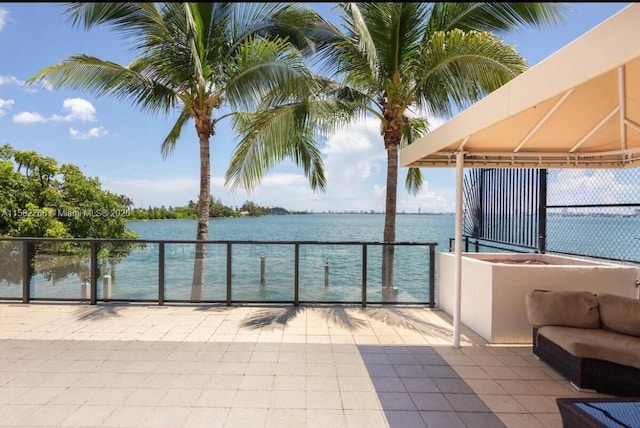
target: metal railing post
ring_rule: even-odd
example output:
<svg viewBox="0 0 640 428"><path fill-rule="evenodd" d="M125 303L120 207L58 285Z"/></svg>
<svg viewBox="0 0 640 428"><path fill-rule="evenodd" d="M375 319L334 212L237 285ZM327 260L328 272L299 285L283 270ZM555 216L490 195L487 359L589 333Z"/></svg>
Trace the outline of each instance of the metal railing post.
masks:
<svg viewBox="0 0 640 428"><path fill-rule="evenodd" d="M158 290L158 305L164 305L165 293L165 242L159 242L158 282L159 287Z"/></svg>
<svg viewBox="0 0 640 428"><path fill-rule="evenodd" d="M299 306L299 245L297 242L294 246L294 306Z"/></svg>
<svg viewBox="0 0 640 428"><path fill-rule="evenodd" d="M362 307L367 307L367 244L363 244L362 247Z"/></svg>
<svg viewBox="0 0 640 428"><path fill-rule="evenodd" d="M429 276L429 307L432 308L435 306L435 245L430 243L429 248L429 265L430 269Z"/></svg>
<svg viewBox="0 0 640 428"><path fill-rule="evenodd" d="M539 209L538 218L539 222L538 229L539 234L538 239L538 251L543 254L546 252L546 233L547 213L547 170L543 168L540 172L539 203Z"/></svg>
<svg viewBox="0 0 640 428"><path fill-rule="evenodd" d="M97 305L97 293L98 271L98 243L92 240L90 243L90 286L91 290L90 295L90 305Z"/></svg>
<svg viewBox="0 0 640 428"><path fill-rule="evenodd" d="M227 242L227 267L226 290L226 305L229 306L231 305L232 297L232 244Z"/></svg>
<svg viewBox="0 0 640 428"><path fill-rule="evenodd" d="M31 270L31 243L25 240L22 244L22 253L23 283L23 293L22 300L24 304L28 304L30 301L30 289L32 273Z"/></svg>

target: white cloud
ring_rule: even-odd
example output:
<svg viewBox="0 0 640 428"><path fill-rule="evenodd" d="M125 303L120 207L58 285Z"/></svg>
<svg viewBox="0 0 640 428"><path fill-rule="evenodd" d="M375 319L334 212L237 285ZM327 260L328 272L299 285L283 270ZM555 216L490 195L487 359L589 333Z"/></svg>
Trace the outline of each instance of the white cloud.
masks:
<svg viewBox="0 0 640 428"><path fill-rule="evenodd" d="M0 99L0 117L4 116L6 112L5 110L10 110L14 103L14 99L9 99L3 100L5 99Z"/></svg>
<svg viewBox="0 0 640 428"><path fill-rule="evenodd" d="M105 137L109 135L109 132L103 127L95 127L84 133L79 130L73 128L69 128L69 133L72 139L85 140Z"/></svg>
<svg viewBox="0 0 640 428"><path fill-rule="evenodd" d="M398 198L397 211L402 212L432 212L436 213L453 212L455 211L455 207L453 203L453 192L441 191L437 192L429 189L429 183L424 181L421 191L415 197L407 198Z"/></svg>
<svg viewBox="0 0 640 428"><path fill-rule="evenodd" d="M279 206L291 210L306 210L315 212L330 211L381 211L385 210L386 188L386 153L378 122L372 119L355 123L330 135L321 149L327 178L326 192L315 192L310 188L308 180L297 166L285 162L267 174L251 193L240 189L232 191L224 187L224 176L211 177L211 194L228 206L239 206L247 200L266 206ZM190 200L196 201L199 193L199 181L198 177L173 179L159 175L159 179L130 180L100 179L109 190L124 194L133 199L137 206L184 205ZM397 210L409 212L453 212L453 191L455 182L451 180L451 186L441 186L436 190L431 190L426 179L422 190L418 196L407 193L404 187L406 168L399 168Z"/></svg>
<svg viewBox="0 0 640 428"><path fill-rule="evenodd" d="M13 116L13 122L23 124L45 123L48 120L36 112L22 112Z"/></svg>
<svg viewBox="0 0 640 428"><path fill-rule="evenodd" d="M602 204L609 204L630 202L636 200L635 198L640 191L639 187L633 184L626 184L619 181L614 171L603 169L593 170L561 169L554 175L550 175L550 180L548 184L548 205Z"/></svg>
<svg viewBox="0 0 640 428"><path fill-rule="evenodd" d="M3 30L6 24L6 18L8 14L8 11L4 9L0 9L0 30Z"/></svg>
<svg viewBox="0 0 640 428"><path fill-rule="evenodd" d="M50 120L55 121L95 121L96 117L95 116L96 110L92 103L82 98L71 98L69 99L65 99L63 103L63 108L68 112L65 116L55 115L51 116Z"/></svg>
<svg viewBox="0 0 640 428"><path fill-rule="evenodd" d="M75 121L87 121L91 122L96 120L96 110L92 103L82 98L70 98L63 101L63 107L67 114L65 115L59 115L55 114L47 118L36 112L22 112L14 116L13 121L16 123L26 124L43 123L53 121L57 122L60 121L70 122ZM71 136L79 139L80 131L70 129ZM102 128L94 128L88 132L100 133L100 129L107 131ZM105 135L92 135L81 139L92 138Z"/></svg>
<svg viewBox="0 0 640 428"><path fill-rule="evenodd" d="M1 76L0 74L0 85L5 85L14 84L19 86L23 86L25 83L24 81L20 80L14 76Z"/></svg>
<svg viewBox="0 0 640 428"><path fill-rule="evenodd" d="M14 85L22 87L23 90L30 93L37 92L38 88L46 91L50 91L54 88L49 82L43 79L39 81L37 86L27 84L25 80L21 80L14 76L0 76L0 85Z"/></svg>

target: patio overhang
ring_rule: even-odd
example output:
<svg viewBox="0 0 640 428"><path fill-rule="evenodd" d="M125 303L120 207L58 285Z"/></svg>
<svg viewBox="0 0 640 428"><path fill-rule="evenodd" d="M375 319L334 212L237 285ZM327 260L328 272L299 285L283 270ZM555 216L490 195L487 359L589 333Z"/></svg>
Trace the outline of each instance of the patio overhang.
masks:
<svg viewBox="0 0 640 428"><path fill-rule="evenodd" d="M479 101L430 133L400 151L400 165L404 167L456 167L456 192L454 302L453 317L454 332L453 347L460 347L461 262L463 182L463 167L480 168L624 168L640 165L640 37L640 3L632 3L613 16Z"/></svg>
<svg viewBox="0 0 640 428"><path fill-rule="evenodd" d="M464 167L495 168L622 168L640 165L640 42L640 4L632 4L462 112L427 135L400 151L400 164L405 167L455 167L457 153L464 153Z"/></svg>

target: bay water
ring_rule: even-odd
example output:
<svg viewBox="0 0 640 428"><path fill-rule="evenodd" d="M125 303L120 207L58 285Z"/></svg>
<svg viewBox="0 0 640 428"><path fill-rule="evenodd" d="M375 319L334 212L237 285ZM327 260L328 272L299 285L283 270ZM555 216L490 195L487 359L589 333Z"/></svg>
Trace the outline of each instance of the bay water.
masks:
<svg viewBox="0 0 640 428"><path fill-rule="evenodd" d="M366 296L369 302L382 301L381 280L382 238L384 223L384 214L308 214L212 219L209 226L209 241L234 241L231 247L224 243L207 244L204 300L222 302L227 299L227 282L231 280L233 301L269 302L294 300L296 247L293 242L298 242L299 301L358 302L362 300L362 282L367 281ZM396 300L406 302L429 302L429 243L435 244L435 253L449 250L449 241L454 235L454 214L397 214L396 242L423 243L424 245L396 245L394 261L394 285L397 289ZM640 261L640 217L606 217L550 216L547 222L549 251L569 252ZM110 277L111 284L110 297L115 300L122 299L157 301L159 293L159 243L149 242L134 249L113 266L101 267L97 298L108 297L103 285L105 275ZM193 243L165 243L165 300L188 301L190 297L195 247ZM141 240L195 240L197 220L149 220L128 222L127 226L138 234ZM31 296L37 298L80 298L86 281L73 274L60 280L49 278L38 270L36 261L36 275L32 278ZM21 285L0 281L0 298L19 298L22 292ZM227 256L231 254L231 263L227 265Z"/></svg>

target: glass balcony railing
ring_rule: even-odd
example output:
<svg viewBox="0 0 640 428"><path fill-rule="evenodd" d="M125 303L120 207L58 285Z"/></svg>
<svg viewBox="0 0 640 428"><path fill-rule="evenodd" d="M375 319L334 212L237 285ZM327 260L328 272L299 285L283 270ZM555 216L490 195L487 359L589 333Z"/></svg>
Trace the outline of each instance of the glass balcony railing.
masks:
<svg viewBox="0 0 640 428"><path fill-rule="evenodd" d="M92 304L104 301L167 303L287 303L298 304L303 303L396 304L421 304L433 306L435 293L435 243L405 242L386 244L379 242L267 241L202 241L78 239L0 238L0 300L43 301L86 301ZM393 284L382 284L383 245L393 245ZM194 271L202 273L202 287L194 287Z"/></svg>

